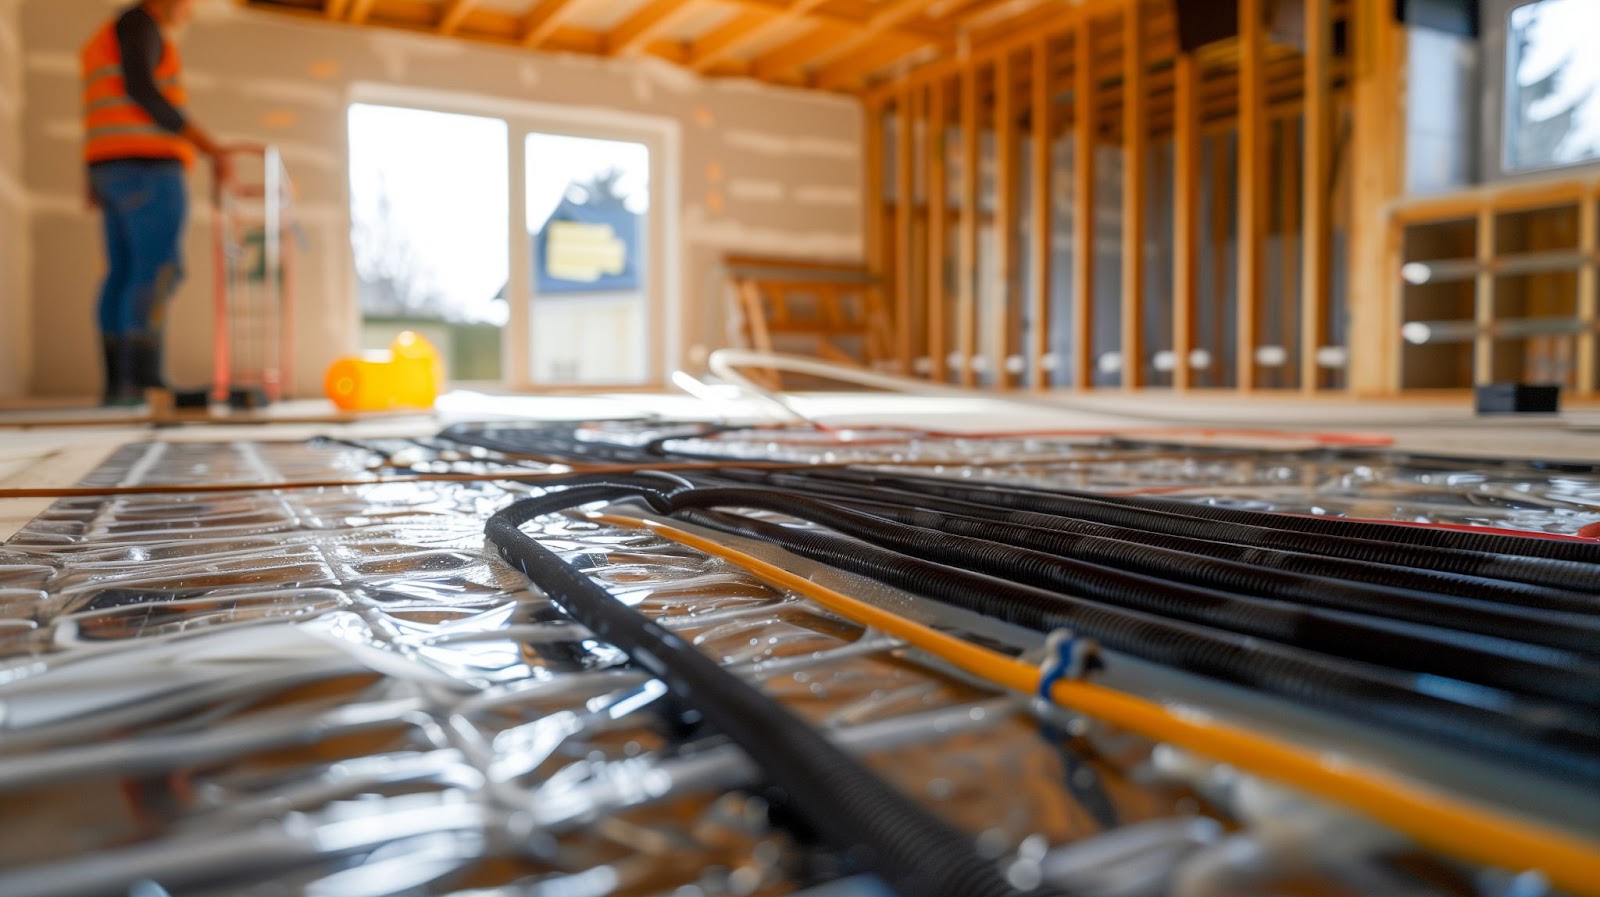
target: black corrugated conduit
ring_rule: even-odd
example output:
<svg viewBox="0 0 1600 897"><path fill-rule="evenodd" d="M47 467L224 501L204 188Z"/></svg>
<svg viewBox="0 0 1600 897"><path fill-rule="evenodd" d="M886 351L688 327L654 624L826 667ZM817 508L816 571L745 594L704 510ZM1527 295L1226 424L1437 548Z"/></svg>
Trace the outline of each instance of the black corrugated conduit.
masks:
<svg viewBox="0 0 1600 897"><path fill-rule="evenodd" d="M975 502L1016 510L1036 511L1108 524L1197 538L1345 558L1365 562L1434 569L1592 593L1600 591L1600 565L1530 556L1489 553L1450 548L1423 547L1369 539L1347 538L1229 522L1023 488L969 484L948 480L850 470L822 470L807 472L807 477L831 478L868 485L888 485L906 491Z"/></svg>
<svg viewBox="0 0 1600 897"><path fill-rule="evenodd" d="M1055 592L1060 595L1211 626L1317 652L1423 673L1429 673L1590 708L1600 707L1600 664L1585 656L1490 636L1340 611L1305 607L1278 600L1228 593L943 530L913 526L769 489L711 488L674 492L668 499L673 510L746 507L767 510L810 521L884 548ZM1195 565L1210 565L1215 562L1196 557Z"/></svg>
<svg viewBox="0 0 1600 897"><path fill-rule="evenodd" d="M1360 721L1388 727L1431 741L1511 761L1592 788L1600 787L1600 734L1587 731L1593 714L1582 714L1577 722L1557 708L1525 702L1498 690L1428 675L1411 675L1200 625L1069 599L1044 590L894 552L852 538L711 511L690 510L677 514L687 521L770 542L795 553L947 604L1046 633L1063 627L1132 656L1253 689Z"/></svg>
<svg viewBox="0 0 1600 897"><path fill-rule="evenodd" d="M870 499L839 496L831 501L897 523L1026 548L1069 559L1077 559L1158 578L1236 593L1417 623L1600 656L1600 615L1513 606L1410 588L1358 582L1327 575L1314 575L1124 540L1020 523L1008 523Z"/></svg>
<svg viewBox="0 0 1600 897"><path fill-rule="evenodd" d="M808 494L831 497L846 504L868 502L905 508L938 510L959 518L986 520L1066 534L1091 536L1163 548L1197 557L1229 560L1257 567L1428 593L1441 598L1460 597L1476 604L1506 603L1523 607L1600 617L1600 595L1444 571L1363 561L1189 537L1092 522L1054 514L1020 510L917 493L892 488L820 479L809 475L728 470L721 475L739 482L762 482L803 490Z"/></svg>
<svg viewBox="0 0 1600 897"><path fill-rule="evenodd" d="M660 493L632 482L625 485L585 485L514 503L489 519L485 532L502 557L597 636L624 651L635 663L659 679L687 706L697 710L711 727L739 744L762 769L772 800L795 813L828 843L876 872L904 897L1014 897L1022 893L1002 877L994 862L977 854L972 838L939 819L860 764L817 731L753 687L730 674L679 637L612 597L605 589L520 530L522 525L540 516L594 501L644 497L661 510ZM1048 886L1029 892L1044 897L1064 893Z"/></svg>
<svg viewBox="0 0 1600 897"><path fill-rule="evenodd" d="M1561 560L1594 565L1600 563L1600 543L1442 529L1350 520L1327 516L1293 515L1218 506L1176 499L1148 496L1110 496L1073 490L1044 490L1078 498L1091 498L1129 506L1235 523L1345 538L1357 538L1421 546Z"/></svg>

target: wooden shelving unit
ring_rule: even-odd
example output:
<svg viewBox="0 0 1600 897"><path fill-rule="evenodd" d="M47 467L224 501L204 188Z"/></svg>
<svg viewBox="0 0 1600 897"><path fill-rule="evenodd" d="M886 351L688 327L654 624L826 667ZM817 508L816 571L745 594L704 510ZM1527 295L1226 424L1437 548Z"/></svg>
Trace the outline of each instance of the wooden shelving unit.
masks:
<svg viewBox="0 0 1600 897"><path fill-rule="evenodd" d="M1395 209L1391 220L1399 256L1394 261L1400 361L1395 389L1463 389L1484 383L1508 381L1559 383L1576 396L1593 396L1600 387L1596 377L1597 306L1597 233L1600 229L1600 181L1563 181L1517 184L1407 203Z"/></svg>

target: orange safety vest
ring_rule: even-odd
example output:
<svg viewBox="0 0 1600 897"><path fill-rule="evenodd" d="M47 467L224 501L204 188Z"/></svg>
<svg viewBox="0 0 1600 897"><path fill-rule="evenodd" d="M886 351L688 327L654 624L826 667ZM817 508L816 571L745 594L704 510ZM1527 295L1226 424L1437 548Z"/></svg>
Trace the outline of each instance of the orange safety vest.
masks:
<svg viewBox="0 0 1600 897"><path fill-rule="evenodd" d="M122 58L116 31L116 20L104 24L83 47L80 56L84 96L85 134L85 159L90 163L134 158L179 160L188 168L196 159L196 148L185 138L162 128L127 92L123 75ZM172 41L164 41L164 51L154 74L157 86L164 97L182 112L189 98L181 82L182 62Z"/></svg>

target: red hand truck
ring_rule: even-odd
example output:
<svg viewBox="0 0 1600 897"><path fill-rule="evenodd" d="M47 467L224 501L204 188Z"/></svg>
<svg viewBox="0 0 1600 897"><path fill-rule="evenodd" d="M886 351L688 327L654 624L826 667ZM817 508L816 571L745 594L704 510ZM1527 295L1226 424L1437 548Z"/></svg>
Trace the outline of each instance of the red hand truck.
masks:
<svg viewBox="0 0 1600 897"><path fill-rule="evenodd" d="M235 408L252 409L281 400L292 381L294 292L297 226L294 215L294 189L277 147L266 146L237 153L261 158L261 179L252 183L217 184L213 193L214 341L213 381L208 396L211 403L227 403Z"/></svg>

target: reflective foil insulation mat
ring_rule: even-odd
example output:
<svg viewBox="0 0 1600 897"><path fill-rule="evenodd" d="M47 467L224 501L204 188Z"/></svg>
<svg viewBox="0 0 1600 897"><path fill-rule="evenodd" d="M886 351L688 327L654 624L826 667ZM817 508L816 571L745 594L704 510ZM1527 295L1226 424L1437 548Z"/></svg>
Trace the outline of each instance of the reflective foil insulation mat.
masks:
<svg viewBox="0 0 1600 897"><path fill-rule="evenodd" d="M1180 500L1202 507L1572 534L1600 519L1600 472L1584 466L1410 457L1371 448L1232 439L1122 441L1092 434L983 438L866 430L843 433L612 421L581 426L457 428L420 440L132 444L120 449L82 485L115 493L60 499L0 550L0 895L433 895L597 897L892 894L868 863L789 811L744 749L700 721L694 705L577 621L485 541L485 521L511 503L563 485L540 477L593 467L661 469L661 492L758 487L868 514L929 483ZM663 520L662 508L624 499L539 517L522 530L624 602L825 734L889 783L962 831L1020 894L1041 886L1081 895L1502 895L1539 893L1542 880L1435 849L1358 812L1202 755L990 683L929 652L652 531L597 521L584 510ZM1407 727L1117 646L1112 635L1075 675L1181 711L1393 772L1449 796L1578 835L1600 832L1600 788L1583 778L1600 692L1588 678L1600 649L1579 636L1508 638L1324 607L1280 640L1298 646L1313 626L1389 634L1398 646L1436 642L1507 659L1490 680L1425 668L1434 699L1523 722L1550 740L1460 746ZM759 538L759 526L841 538L831 525L776 506L682 509L672 522L869 604L1036 666L1055 663L1041 628L931 599L906 586ZM1579 618L1593 586L1508 581L1570 602L1522 608ZM1417 673L1411 655L1321 652L1365 674ZM1546 686L1539 669L1576 669L1569 687ZM935 511L968 498L921 491ZM1273 641L1242 624L1227 637ZM736 509L746 531L717 525ZM1275 614L1294 602L1257 596ZM1567 766L1541 767L1546 747Z"/></svg>

